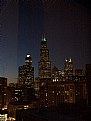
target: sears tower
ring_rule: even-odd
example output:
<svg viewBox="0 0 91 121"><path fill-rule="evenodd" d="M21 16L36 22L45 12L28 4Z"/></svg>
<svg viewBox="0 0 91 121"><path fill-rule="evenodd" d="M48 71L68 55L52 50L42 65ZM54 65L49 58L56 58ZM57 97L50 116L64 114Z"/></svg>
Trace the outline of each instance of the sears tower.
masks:
<svg viewBox="0 0 91 121"><path fill-rule="evenodd" d="M42 80L51 79L51 61L49 59L49 51L47 47L47 41L44 35L42 38L41 44L40 55L40 60L38 64L38 72L39 76L38 74L39 78L40 79L44 79Z"/></svg>

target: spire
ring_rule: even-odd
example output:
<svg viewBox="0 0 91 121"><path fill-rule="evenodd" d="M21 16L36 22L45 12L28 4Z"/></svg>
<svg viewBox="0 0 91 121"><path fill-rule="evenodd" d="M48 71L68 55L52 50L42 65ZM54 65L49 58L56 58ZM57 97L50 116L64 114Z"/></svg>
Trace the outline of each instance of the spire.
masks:
<svg viewBox="0 0 91 121"><path fill-rule="evenodd" d="M45 32L42 36L42 41L46 41Z"/></svg>

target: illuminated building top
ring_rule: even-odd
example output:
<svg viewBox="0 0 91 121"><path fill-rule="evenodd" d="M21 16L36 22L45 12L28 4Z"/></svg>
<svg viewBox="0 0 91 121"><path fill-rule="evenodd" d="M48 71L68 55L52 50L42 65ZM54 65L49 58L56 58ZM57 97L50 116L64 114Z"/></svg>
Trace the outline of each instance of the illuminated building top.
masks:
<svg viewBox="0 0 91 121"><path fill-rule="evenodd" d="M42 40L42 41L46 41L45 33L44 35L43 33Z"/></svg>
<svg viewBox="0 0 91 121"><path fill-rule="evenodd" d="M32 61L31 56L30 54L27 54L25 59L25 63L28 65L32 65Z"/></svg>

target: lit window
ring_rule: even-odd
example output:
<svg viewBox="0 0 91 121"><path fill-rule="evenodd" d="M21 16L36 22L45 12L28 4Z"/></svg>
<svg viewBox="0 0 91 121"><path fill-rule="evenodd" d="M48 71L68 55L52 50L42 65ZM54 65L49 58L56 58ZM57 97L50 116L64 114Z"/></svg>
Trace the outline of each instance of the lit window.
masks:
<svg viewBox="0 0 91 121"><path fill-rule="evenodd" d="M53 83L55 81L53 78Z"/></svg>
<svg viewBox="0 0 91 121"><path fill-rule="evenodd" d="M54 91L51 92L54 93Z"/></svg>
<svg viewBox="0 0 91 121"><path fill-rule="evenodd" d="M47 98L47 94L46 92L46 96Z"/></svg>

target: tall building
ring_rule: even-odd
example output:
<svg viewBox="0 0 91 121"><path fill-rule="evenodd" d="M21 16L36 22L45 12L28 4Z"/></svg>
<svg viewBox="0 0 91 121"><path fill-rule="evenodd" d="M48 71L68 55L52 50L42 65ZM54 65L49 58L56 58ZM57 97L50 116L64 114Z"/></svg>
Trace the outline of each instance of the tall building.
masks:
<svg viewBox="0 0 91 121"><path fill-rule="evenodd" d="M42 38L41 44L40 55L40 60L38 64L38 71L39 85L39 96L40 104L44 106L47 106L47 102L48 103L45 97L46 93L48 89L47 86L48 84L46 83L50 83L51 79L51 61L49 59L49 51L47 47L47 41L44 35Z"/></svg>
<svg viewBox="0 0 91 121"><path fill-rule="evenodd" d="M38 64L38 75L40 79L44 79L51 78L51 61L49 59L49 51L47 47L47 42L45 36L42 38L41 44L40 55L40 60Z"/></svg>
<svg viewBox="0 0 91 121"><path fill-rule="evenodd" d="M6 104L7 98L7 78L3 77L0 77L0 109L7 108Z"/></svg>
<svg viewBox="0 0 91 121"><path fill-rule="evenodd" d="M31 86L33 84L34 80L34 67L32 67L32 60L30 54L27 54L25 60L25 64L21 66L19 66L18 73L18 85L21 86Z"/></svg>
<svg viewBox="0 0 91 121"><path fill-rule="evenodd" d="M64 70L65 76L69 76L73 75L73 63L71 58L67 59L65 59L64 68Z"/></svg>

